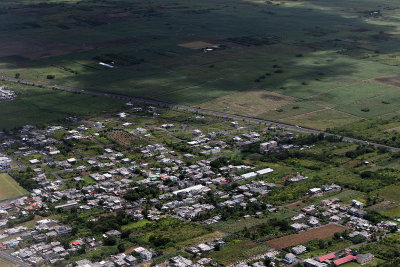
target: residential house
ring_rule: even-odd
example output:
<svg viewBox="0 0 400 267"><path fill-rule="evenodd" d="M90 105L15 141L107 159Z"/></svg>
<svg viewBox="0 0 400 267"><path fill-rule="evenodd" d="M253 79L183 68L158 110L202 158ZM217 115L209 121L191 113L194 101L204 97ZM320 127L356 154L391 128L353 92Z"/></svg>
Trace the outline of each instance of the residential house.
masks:
<svg viewBox="0 0 400 267"><path fill-rule="evenodd" d="M303 261L305 267L326 267L329 266L325 263L322 263L317 261L313 259L306 259L305 261L304 259L304 263Z"/></svg>
<svg viewBox="0 0 400 267"><path fill-rule="evenodd" d="M302 245L298 245L298 246L293 247L291 251L292 251L293 254L299 255L306 252L307 250L307 248L306 247Z"/></svg>
<svg viewBox="0 0 400 267"><path fill-rule="evenodd" d="M289 254L286 254L283 260L285 262L289 264L292 264L296 262L296 256L293 254L291 253L287 253Z"/></svg>
<svg viewBox="0 0 400 267"><path fill-rule="evenodd" d="M358 254L357 257L357 262L361 265L367 264L368 263L374 260L374 255L370 253L366 254Z"/></svg>

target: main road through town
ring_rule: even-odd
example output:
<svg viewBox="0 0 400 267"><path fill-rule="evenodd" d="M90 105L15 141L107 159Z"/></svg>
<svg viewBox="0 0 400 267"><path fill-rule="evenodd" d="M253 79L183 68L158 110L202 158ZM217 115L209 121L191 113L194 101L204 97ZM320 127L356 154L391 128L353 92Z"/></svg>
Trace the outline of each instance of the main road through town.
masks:
<svg viewBox="0 0 400 267"><path fill-rule="evenodd" d="M400 152L400 148L393 147L381 144L366 141L349 137L337 135L318 130L287 124L240 115L231 114L227 113L214 111L200 108L176 104L159 100L156 100L138 97L129 96L121 94L76 88L59 85L52 85L39 82L35 82L0 76L0 79L4 81L19 83L33 86L37 86L60 90L77 93L94 95L130 101L139 102L151 105L168 107L170 108L194 112L201 114L215 116L229 119L261 124L268 125L273 125L286 130L318 135L322 133L326 136L335 136L339 138L343 138L343 141L385 148L393 152Z"/></svg>

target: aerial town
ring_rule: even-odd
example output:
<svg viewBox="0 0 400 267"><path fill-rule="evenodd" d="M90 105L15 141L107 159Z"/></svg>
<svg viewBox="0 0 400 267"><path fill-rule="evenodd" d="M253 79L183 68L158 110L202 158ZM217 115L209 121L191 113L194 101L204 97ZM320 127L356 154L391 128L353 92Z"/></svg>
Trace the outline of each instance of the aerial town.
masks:
<svg viewBox="0 0 400 267"><path fill-rule="evenodd" d="M399 0L106 0L0 0L0 267L302 267L400 267L400 11Z"/></svg>
<svg viewBox="0 0 400 267"><path fill-rule="evenodd" d="M17 96L15 92L11 90L7 89L9 88L5 86L0 86L0 102L3 101L7 101L12 100Z"/></svg>
<svg viewBox="0 0 400 267"><path fill-rule="evenodd" d="M309 267L375 265L390 260L390 254L383 254L381 247L391 241L395 254L400 245L397 219L379 213L375 207L389 202L367 188L370 184L347 178L350 172L374 183L374 174L382 170L381 177L398 174L384 169L372 169L379 165L384 165L392 152L345 142L333 136L313 135L284 130L277 126L235 121L178 110L128 102L120 112L84 119L69 117L59 124L40 128L29 125L16 129L1 132L0 166L2 178L2 186L16 195L4 197L0 204L0 256L20 266L176 266L305 266ZM12 177L18 183L8 185L4 183Z"/></svg>

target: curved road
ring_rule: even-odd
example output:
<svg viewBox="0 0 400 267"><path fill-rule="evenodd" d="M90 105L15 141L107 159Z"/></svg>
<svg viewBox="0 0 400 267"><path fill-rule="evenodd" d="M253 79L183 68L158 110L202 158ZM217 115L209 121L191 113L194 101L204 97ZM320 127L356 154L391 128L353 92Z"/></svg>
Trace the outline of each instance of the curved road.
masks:
<svg viewBox="0 0 400 267"><path fill-rule="evenodd" d="M0 79L4 81L19 83L33 86L37 86L66 91L70 92L94 95L130 101L139 102L151 105L163 106L192 112L195 112L206 115L210 115L235 120L239 120L254 123L268 125L275 125L280 128L287 130L300 132L310 134L318 134L322 133L326 136L335 136L339 138L343 138L343 141L385 148L393 152L400 152L400 148L393 147L385 145L348 137L333 134L322 131L281 123L244 116L214 111L198 108L162 101L130 96L119 94L83 89L57 85L51 85L38 82L27 81L3 76L0 76Z"/></svg>

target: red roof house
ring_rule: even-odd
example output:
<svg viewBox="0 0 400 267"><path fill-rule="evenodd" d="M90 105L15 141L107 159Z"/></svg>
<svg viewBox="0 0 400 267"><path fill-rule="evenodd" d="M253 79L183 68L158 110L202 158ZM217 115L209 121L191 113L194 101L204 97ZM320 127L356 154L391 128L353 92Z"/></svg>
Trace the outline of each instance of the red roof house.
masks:
<svg viewBox="0 0 400 267"><path fill-rule="evenodd" d="M357 256L349 255L334 261L334 264L337 266L350 262L357 259Z"/></svg>
<svg viewBox="0 0 400 267"><path fill-rule="evenodd" d="M326 260L330 260L336 257L334 253L331 253L318 257L318 259L320 262L324 262Z"/></svg>

